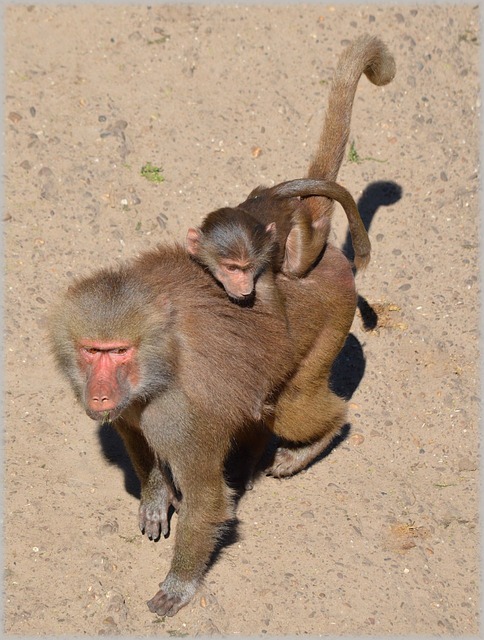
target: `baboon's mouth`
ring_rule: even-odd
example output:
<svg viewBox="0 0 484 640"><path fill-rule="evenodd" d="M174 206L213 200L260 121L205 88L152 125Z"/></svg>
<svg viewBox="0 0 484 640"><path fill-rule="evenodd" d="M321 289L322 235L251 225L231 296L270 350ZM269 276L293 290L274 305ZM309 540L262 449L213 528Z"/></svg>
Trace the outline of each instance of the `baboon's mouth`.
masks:
<svg viewBox="0 0 484 640"><path fill-rule="evenodd" d="M102 424L108 424L113 422L118 417L120 413L119 409L116 408L108 411L94 411L86 408L87 415L93 420Z"/></svg>

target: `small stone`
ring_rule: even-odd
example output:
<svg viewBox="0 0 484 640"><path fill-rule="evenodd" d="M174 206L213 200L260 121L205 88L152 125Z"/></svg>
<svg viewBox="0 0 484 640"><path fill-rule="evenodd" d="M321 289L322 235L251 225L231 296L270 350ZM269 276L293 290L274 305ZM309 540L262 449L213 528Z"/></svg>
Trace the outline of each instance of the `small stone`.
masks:
<svg viewBox="0 0 484 640"><path fill-rule="evenodd" d="M116 520L112 521L109 521L99 527L98 532L99 536L102 537L106 535L109 535L118 532L119 528L119 526Z"/></svg>
<svg viewBox="0 0 484 640"><path fill-rule="evenodd" d="M220 635L221 633L218 627L214 623L210 618L205 622L203 622L197 631L196 636L203 635L209 636L216 635Z"/></svg>
<svg viewBox="0 0 484 640"><path fill-rule="evenodd" d="M122 131L127 128L128 124L127 121L123 120L118 120L114 125L114 129L120 130Z"/></svg>
<svg viewBox="0 0 484 640"><path fill-rule="evenodd" d="M49 167L43 167L39 170L38 175L41 177L51 178L54 175L52 171Z"/></svg>
<svg viewBox="0 0 484 640"><path fill-rule="evenodd" d="M306 511L301 514L302 519L303 518L310 519L314 519L315 517L313 512L311 511Z"/></svg>
<svg viewBox="0 0 484 640"><path fill-rule="evenodd" d="M94 553L91 557L91 561L93 565L94 566L98 567L102 567L104 568L108 560L108 558L102 554L100 553Z"/></svg>
<svg viewBox="0 0 484 640"><path fill-rule="evenodd" d="M22 116L19 113L15 112L10 112L8 116L8 119L15 124L16 124L22 120Z"/></svg>
<svg viewBox="0 0 484 640"><path fill-rule="evenodd" d="M458 470L459 472L466 471L475 471L478 467L476 463L469 459L470 458L465 457L460 459L458 465Z"/></svg>
<svg viewBox="0 0 484 640"><path fill-rule="evenodd" d="M134 191L130 190L130 196L131 204L133 205L137 205L141 203L141 199L139 197Z"/></svg>
<svg viewBox="0 0 484 640"><path fill-rule="evenodd" d="M350 442L354 445L361 445L364 441L365 439L363 435L359 433L355 433L349 438Z"/></svg>
<svg viewBox="0 0 484 640"><path fill-rule="evenodd" d="M37 134L32 133L32 134L29 135L30 141L28 145L27 144L28 148L32 148L35 145L39 143L39 138Z"/></svg>

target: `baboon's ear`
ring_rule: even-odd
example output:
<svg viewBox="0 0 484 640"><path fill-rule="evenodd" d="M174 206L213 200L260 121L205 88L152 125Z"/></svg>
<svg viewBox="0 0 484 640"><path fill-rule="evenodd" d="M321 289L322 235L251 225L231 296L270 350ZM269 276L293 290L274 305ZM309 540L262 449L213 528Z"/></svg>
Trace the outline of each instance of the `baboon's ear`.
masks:
<svg viewBox="0 0 484 640"><path fill-rule="evenodd" d="M195 228L189 228L187 234L185 244L187 250L190 254L194 256L198 255L199 251L199 246L202 235L201 229Z"/></svg>
<svg viewBox="0 0 484 640"><path fill-rule="evenodd" d="M271 236L275 236L277 230L276 229L276 223L274 222L270 222L266 227L266 232L270 233Z"/></svg>

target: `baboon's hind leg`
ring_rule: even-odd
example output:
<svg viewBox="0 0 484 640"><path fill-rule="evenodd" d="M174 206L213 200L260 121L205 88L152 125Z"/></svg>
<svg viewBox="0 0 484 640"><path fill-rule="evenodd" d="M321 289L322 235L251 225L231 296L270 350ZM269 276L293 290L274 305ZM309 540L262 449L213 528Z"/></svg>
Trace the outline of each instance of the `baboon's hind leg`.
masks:
<svg viewBox="0 0 484 640"><path fill-rule="evenodd" d="M310 395L308 392L296 392L296 397L282 399L280 408L283 412L284 423L303 425L306 436L302 441L294 442L293 436L289 439L283 437L282 444L277 448L272 465L268 471L270 475L280 478L292 475L307 467L312 461L324 451L339 434L346 421L346 402L324 386ZM277 431L282 435L280 420Z"/></svg>

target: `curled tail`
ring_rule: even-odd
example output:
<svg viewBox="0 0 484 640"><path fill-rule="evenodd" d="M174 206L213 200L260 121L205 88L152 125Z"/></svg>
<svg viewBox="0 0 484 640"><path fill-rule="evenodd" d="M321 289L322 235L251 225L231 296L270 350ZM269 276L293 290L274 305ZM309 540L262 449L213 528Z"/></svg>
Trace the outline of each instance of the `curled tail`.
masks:
<svg viewBox="0 0 484 640"><path fill-rule="evenodd" d="M353 41L343 52L340 57L333 77L323 129L320 139L318 151L310 164L308 178L335 180L341 166L349 137L352 109L356 90L360 77L364 73L372 83L379 86L388 84L394 77L396 69L395 60L385 45L379 38L364 34Z"/></svg>
<svg viewBox="0 0 484 640"><path fill-rule="evenodd" d="M371 245L366 229L362 221L356 204L350 192L342 186L331 180L299 179L278 184L269 190L270 196L274 198L291 198L295 197L304 198L315 196L323 196L339 202L343 208L347 217L354 250L354 265L360 270L366 267L370 261ZM306 239L307 245L304 249L304 254L308 256L308 261L312 263L315 258L311 249L311 243ZM320 250L319 236L315 235L313 240L314 246ZM303 271L310 265L304 265Z"/></svg>

